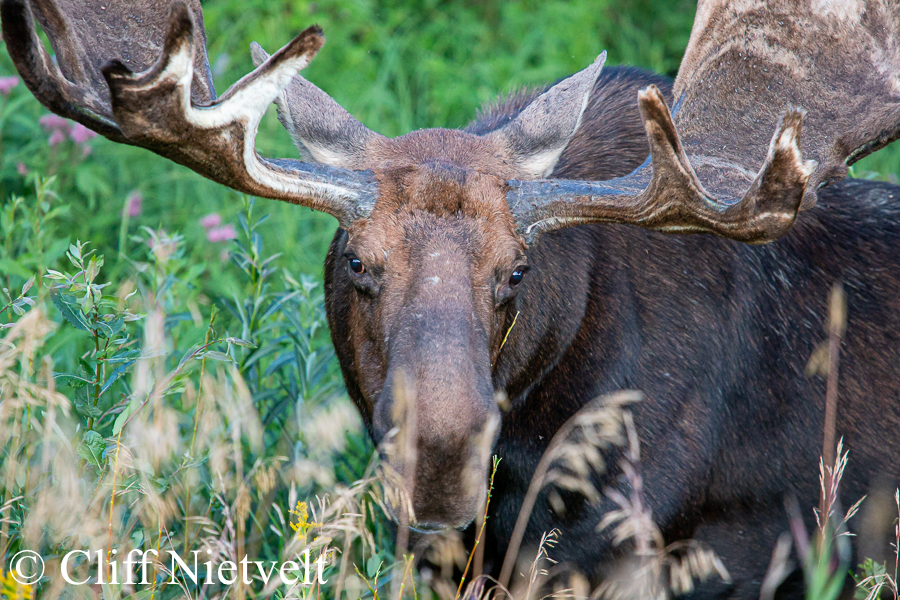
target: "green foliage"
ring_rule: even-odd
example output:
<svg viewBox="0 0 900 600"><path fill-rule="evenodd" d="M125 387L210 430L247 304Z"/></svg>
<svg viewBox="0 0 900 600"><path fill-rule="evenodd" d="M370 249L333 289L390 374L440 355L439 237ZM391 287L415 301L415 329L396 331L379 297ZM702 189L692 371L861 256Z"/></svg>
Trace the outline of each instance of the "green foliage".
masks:
<svg viewBox="0 0 900 600"><path fill-rule="evenodd" d="M806 587L805 596L807 600L836 600L841 594L844 587L848 572L846 558L839 556L834 539L829 538L830 532L820 534L816 541L820 542L809 549L806 555L802 557Z"/></svg>
<svg viewBox="0 0 900 600"><path fill-rule="evenodd" d="M893 565L886 563L879 563L867 557L858 567L857 573L854 577L856 584L854 599L859 600L866 600L889 599L898 600L900 596L900 587L898 587L898 573L900 573L900 518L894 519L894 533L892 545L894 549ZM900 489L896 490L894 496L894 507L900 517Z"/></svg>
<svg viewBox="0 0 900 600"><path fill-rule="evenodd" d="M32 276L6 306L17 319L4 325L9 332L0 353L0 436L3 453L1 556L23 549L39 549L44 556L85 547L86 523L107 533L105 546L150 550L162 543L189 552L220 542L209 534L231 523L228 557L240 551L265 560L285 560L300 550L284 516L298 495L338 494L343 502L317 506L319 536L300 545L321 550L330 542L328 517L340 519L343 553L358 553L361 562L390 546L390 529L368 495L367 465L373 450L352 407L342 396L339 375L325 325L321 286L308 276L297 277L271 266L278 255L267 255L253 215L254 202L248 199L240 216L241 236L233 243L229 263L244 288L230 297L200 298L194 283L206 268L187 260L184 237L144 228L132 239L135 256L120 256L129 266L130 277L114 285L104 281L106 258L83 241L70 244L51 269L39 270L39 293L34 296L36 278ZM4 229L11 247L27 251L8 256L22 265L43 264L41 254L31 256L21 238L34 238L32 227ZM158 571L161 598L175 597L193 585L186 574L173 586ZM85 515L71 523L47 505L62 503ZM22 202L13 202L4 222L15 224L27 212ZM60 215L45 211L39 215L44 228L60 228ZM104 596L121 597L125 591L112 585ZM347 511L360 515L361 524L348 523ZM59 489L65 481L77 482L76 491ZM83 563L76 568L87 577L92 567ZM52 182L41 193L51 194ZM54 367L71 362L64 371Z"/></svg>

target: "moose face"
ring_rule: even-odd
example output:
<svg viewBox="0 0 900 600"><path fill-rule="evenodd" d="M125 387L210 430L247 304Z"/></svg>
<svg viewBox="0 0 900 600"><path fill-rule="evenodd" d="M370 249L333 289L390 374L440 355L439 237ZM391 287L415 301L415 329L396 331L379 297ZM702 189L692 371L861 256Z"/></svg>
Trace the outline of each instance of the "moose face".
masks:
<svg viewBox="0 0 900 600"><path fill-rule="evenodd" d="M401 493L394 496L397 503L405 496L410 523L424 531L444 526L462 527L474 519L485 496L488 466L499 419L491 371L510 321L510 308L527 271L526 250L505 201L505 177L470 168L465 158L485 152L483 140L457 132L447 132L441 151L417 162L387 170L380 175L381 196L368 219L355 221L335 253L333 274L345 291L353 370L364 400L360 407ZM502 164L483 156L479 164ZM400 505L390 507L399 516Z"/></svg>

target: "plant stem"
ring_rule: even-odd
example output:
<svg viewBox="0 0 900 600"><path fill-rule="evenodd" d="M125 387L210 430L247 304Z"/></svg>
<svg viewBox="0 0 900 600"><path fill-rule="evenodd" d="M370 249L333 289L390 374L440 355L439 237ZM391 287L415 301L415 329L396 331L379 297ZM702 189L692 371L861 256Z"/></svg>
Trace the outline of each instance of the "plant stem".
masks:
<svg viewBox="0 0 900 600"><path fill-rule="evenodd" d="M93 334L95 345L95 375L94 392L93 407L96 408L98 406L100 394L101 372L101 367L99 341L99 334L95 328ZM87 429L91 430L93 429L94 421L93 417L90 416ZM93 320L93 324L96 325L96 313ZM89 289L88 293L92 293Z"/></svg>
<svg viewBox="0 0 900 600"><path fill-rule="evenodd" d="M823 446L823 466L825 470L825 478L834 469L835 459L836 415L838 397L838 377L840 346L846 323L846 305L841 282L836 282L832 289L829 301L829 332L828 351L829 365L827 375ZM825 513L833 503L831 485L826 485L826 492L822 494L820 509L821 520L824 534L825 523L829 522L829 515Z"/></svg>
<svg viewBox="0 0 900 600"><path fill-rule="evenodd" d="M111 562L112 550L112 541L113 519L116 490L117 470L120 446L121 432L120 429L116 442L116 452L114 461L110 503L109 511L108 532L107 565L108 570Z"/></svg>
<svg viewBox="0 0 900 600"><path fill-rule="evenodd" d="M481 528L476 538L472 551L470 552L468 560L457 590L456 599L460 598L465 580L477 549L478 549L486 527L487 517L489 507L494 483L494 478L501 458L495 456L493 460L493 465L489 483L488 491L483 513Z"/></svg>
<svg viewBox="0 0 900 600"><path fill-rule="evenodd" d="M197 349L178 367L169 374L163 382L156 386L153 390L129 417L122 426L123 430L152 398L156 397L157 394L161 393L182 369L185 365L199 353L206 350L211 346L223 340L215 339Z"/></svg>
<svg viewBox="0 0 900 600"><path fill-rule="evenodd" d="M196 403L192 435L189 448L189 456L193 461L196 436L201 411L203 396L203 383L205 371L206 357L204 356L201 362L200 378L198 388L197 405ZM204 345L208 347L213 331L213 326L216 316L216 308L212 307L208 328L205 337ZM186 517L185 523L184 546L184 552L186 556L188 552L189 534L190 522ZM191 487L187 485L184 508L185 516L187 517L190 509L191 495Z"/></svg>

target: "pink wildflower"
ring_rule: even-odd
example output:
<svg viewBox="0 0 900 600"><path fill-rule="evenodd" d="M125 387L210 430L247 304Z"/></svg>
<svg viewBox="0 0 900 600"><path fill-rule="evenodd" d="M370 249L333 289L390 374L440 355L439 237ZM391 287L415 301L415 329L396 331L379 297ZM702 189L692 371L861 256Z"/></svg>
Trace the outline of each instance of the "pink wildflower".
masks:
<svg viewBox="0 0 900 600"><path fill-rule="evenodd" d="M63 130L58 129L53 132L49 138L48 143L51 147L61 143L65 140L66 136Z"/></svg>
<svg viewBox="0 0 900 600"><path fill-rule="evenodd" d="M19 162L16 167L18 174L23 177L27 175L29 172L26 166L23 162Z"/></svg>
<svg viewBox="0 0 900 600"><path fill-rule="evenodd" d="M0 77L0 96L5 97L10 93L13 88L17 86L19 82L19 78L14 76L7 77Z"/></svg>
<svg viewBox="0 0 900 600"><path fill-rule="evenodd" d="M219 214L215 213L211 213L201 218L199 222L201 226L208 230L212 228L220 226L222 220Z"/></svg>
<svg viewBox="0 0 900 600"><path fill-rule="evenodd" d="M47 131L65 130L68 126L68 121L60 116L53 114L46 114L39 119L39 124Z"/></svg>
<svg viewBox="0 0 900 600"><path fill-rule="evenodd" d="M89 129L79 123L75 123L70 132L70 136L73 142L77 144L85 143L97 136L96 132Z"/></svg>
<svg viewBox="0 0 900 600"><path fill-rule="evenodd" d="M237 236L235 228L232 224L227 224L220 227L216 227L212 228L207 231L207 241L214 243L223 242L228 240L235 239Z"/></svg>
<svg viewBox="0 0 900 600"><path fill-rule="evenodd" d="M137 191L132 191L126 199L125 211L128 217L134 218L140 216L142 209L142 195Z"/></svg>

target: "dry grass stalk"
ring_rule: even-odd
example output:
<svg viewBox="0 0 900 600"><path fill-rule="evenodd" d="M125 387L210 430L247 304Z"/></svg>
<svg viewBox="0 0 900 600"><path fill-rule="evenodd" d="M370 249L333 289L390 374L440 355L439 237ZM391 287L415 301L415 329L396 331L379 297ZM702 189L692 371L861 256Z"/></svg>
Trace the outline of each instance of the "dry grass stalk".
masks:
<svg viewBox="0 0 900 600"><path fill-rule="evenodd" d="M828 363L825 414L823 432L823 464L829 466L835 463L836 459L833 450L835 446L837 405L838 399L838 376L840 353L840 344L846 329L847 312L846 301L841 282L837 281L833 286L829 300L828 341ZM835 498L823 493L820 505L820 514L828 514L828 503L833 504ZM836 494L836 485L834 490Z"/></svg>
<svg viewBox="0 0 900 600"><path fill-rule="evenodd" d="M63 582L53 548L104 549L107 558L117 549L119 558L136 547L155 549L163 555L152 568L168 580L170 563L165 553L211 549L211 560L241 559L241 532L247 533L255 495L268 497L277 492L282 477L296 489L297 482L309 486L306 467L282 473L271 463L255 463L249 470L244 463L244 449L261 450L262 428L248 389L235 369L219 369L203 373L199 399L205 407L191 428L171 406L173 396L172 373L167 370L161 353L168 345L162 312L148 319L142 356L134 368L131 389L135 397L146 398L118 438L103 440L103 457L97 457L102 475L93 485L85 485L84 464L71 443L77 421L70 419L70 400L56 391L50 363L36 361L44 339L54 327L38 306L9 328L0 346L0 439L6 440L0 474L4 495L17 488L24 492L3 499L0 508L0 552L9 540L12 527L25 547L39 549L47 558L49 580L42 583L42 597L92 597L92 586L71 586ZM285 561L309 546L314 556L323 551L333 563L335 556L332 540L341 540L348 553L359 540L370 555L377 548L365 521L384 507L371 474L350 488L336 486L332 496L314 510L314 519L324 521L314 540L303 544L292 536L287 518L280 522L287 540L282 552ZM360 426L352 408L334 406L306 420L319 436L312 440L323 456L341 449L334 430ZM189 438L197 455L207 456L217 492L205 515L192 515L180 501L191 486L197 485L196 464L183 455ZM69 570L75 579L97 577L95 566L86 563ZM234 596L235 592L206 585L199 589L199 597ZM117 598L137 591L129 586L109 588L104 594ZM196 596L179 575L173 583L184 597ZM151 590L155 597L171 597L168 581ZM30 414L40 416L27 424L38 436L22 431L23 418ZM178 519L196 536L174 534ZM157 480L163 474L172 482L161 488ZM266 522L270 515L259 507L257 517ZM143 531L155 532L151 539L140 539ZM183 393L190 394L194 388L188 384ZM260 590L264 597L275 590Z"/></svg>
<svg viewBox="0 0 900 600"><path fill-rule="evenodd" d="M493 489L495 476L500 459L495 457L492 463L492 468L488 488L488 493L483 507L480 512L481 514L481 525L472 549L469 554L467 562L458 586L455 600L459 600L470 567L482 540L487 523L487 514L489 509L491 496ZM476 571L475 575L476 579L481 573ZM467 592L467 598L471 596Z"/></svg>
<svg viewBox="0 0 900 600"><path fill-rule="evenodd" d="M731 580L727 570L712 548L702 542L691 540L680 541L666 546L662 536L643 497L643 481L640 470L640 444L631 413L627 412L622 416L628 442L620 468L631 492L627 495L613 488L604 489L604 495L613 501L619 508L606 514L597 527L599 531L613 526L613 545L619 545L631 540L635 546L634 560L628 561L591 594L593 598L626 599L638 598L664 600L693 591L695 582L717 577L727 582Z"/></svg>
<svg viewBox="0 0 900 600"><path fill-rule="evenodd" d="M416 521L412 500L417 459L418 420L415 387L408 382L403 370L398 370L395 376L393 406L393 418L397 431L393 440L400 452L403 468L401 494L405 495L397 505L399 509L397 539L395 550L395 569L392 580L392 596L399 598L403 578L401 570L409 542L409 526Z"/></svg>
<svg viewBox="0 0 900 600"><path fill-rule="evenodd" d="M515 598L519 600L534 600L542 589L550 574L548 567L557 564L550 556L550 552L558 543L560 534L559 530L554 529L543 534L537 547L535 555L528 566L527 574L524 578L524 583L520 580L518 585L511 590L510 598Z"/></svg>
<svg viewBox="0 0 900 600"><path fill-rule="evenodd" d="M590 499L598 499L599 495L585 477L573 477L572 474L605 473L605 462L600 451L615 445L622 445L624 438L622 426L625 407L640 400L642 396L639 392L625 391L600 397L587 404L565 423L554 436L538 464L523 501L503 563L498 584L504 588L508 586L529 519L540 491L551 481L586 494Z"/></svg>
<svg viewBox="0 0 900 600"><path fill-rule="evenodd" d="M199 550L214 561L238 561L252 544L249 526L256 521L282 537L281 560L290 560L308 550L313 558L325 553L330 564L338 564L337 585L331 589L339 598L349 587L360 588L360 580L351 574L355 547L370 556L379 551L367 523L390 506L404 506L411 517L410 482L381 463L373 462L362 480L350 486L335 485L333 471L323 464L341 448L343 438L334 430L358 425L355 414L342 404L297 415L309 446L325 450L299 457L282 469L283 459L245 464L245 448L260 450L263 430L248 389L235 368L202 369L196 395L192 383L179 390L162 354L168 346L164 315L157 307L148 314L142 355L133 372L131 390L141 402L118 437L103 441L110 469L93 487L85 487L78 456L68 441L75 424L69 418L69 401L55 390L49 364L40 363L35 377L34 358L52 325L38 309L31 312L9 331L0 350L0 430L11 440L21 440L21 417L29 411L42 410L46 418L33 424L42 437L35 446L13 448L1 474L7 490L17 481L30 481L38 492L7 499L0 511L0 525L5 533L12 524L23 533L28 544L117 549L120 555L136 547L156 548L162 555L152 568L167 580L153 594L170 596L174 584L180 596L208 598L245 596L268 597L278 592L303 597L322 592L306 589L278 590L274 581L260 589L225 589L207 584L193 590L179 574L171 585L167 552ZM545 485L579 491L593 501L600 497L589 481L592 474L606 469L602 450L630 439L623 426L631 421L625 406L640 399L637 393L620 393L597 400L573 417L551 443L529 492L528 511L533 507L536 495ZM449 578L454 569L472 567L475 553L465 554L458 536L444 536L446 543L437 542L424 552L444 565L445 576L433 582L439 594L443 581L447 598L490 598L498 594L511 595L508 589L475 573L464 595ZM287 483L289 507L297 506L298 487L307 486L310 478L325 483L333 491L308 509L311 515L301 537L291 526L291 517L274 500ZM548 555L558 533L545 534L515 596L530 599L544 589L553 564ZM194 514L189 503L182 503L192 486L201 484L192 457L204 455L216 490L204 514ZM403 425L392 440L415 454L411 402L398 402ZM395 596L406 594L415 561L403 551ZM180 392L188 403L205 407L185 424L169 399ZM68 592L58 576L44 585L44 597L55 598ZM95 576L90 564L77 567L72 574L79 578ZM491 426L477 447L480 453L490 452ZM27 506L27 519L15 524L13 514L20 504ZM553 597L570 597L575 587L554 590ZM160 489L156 478L165 472L172 485ZM142 542L131 537L142 530L153 534ZM703 557L695 553L691 569ZM58 510L62 498L68 510ZM90 595L89 587L76 592Z"/></svg>
<svg viewBox="0 0 900 600"><path fill-rule="evenodd" d="M794 569L795 565L790 559L792 548L792 539L790 533L785 532L780 535L777 543L772 555L768 569L761 586L760 596L760 600L774 600L775 594L777 589Z"/></svg>
<svg viewBox="0 0 900 600"><path fill-rule="evenodd" d="M820 494L820 506L825 508L814 509L818 528L824 539L826 533L827 525L831 524L833 528L832 535L836 537L850 535L846 530L846 524L858 511L865 497L861 498L849 508L843 516L836 513L836 509L839 504L839 486L846 467L849 453L843 451L843 437L837 442L836 453L829 453L835 456L833 465L826 466L824 458L820 459L819 468Z"/></svg>

